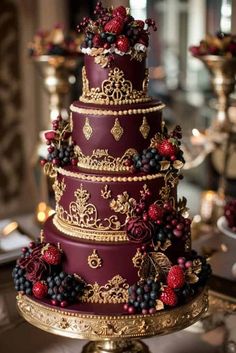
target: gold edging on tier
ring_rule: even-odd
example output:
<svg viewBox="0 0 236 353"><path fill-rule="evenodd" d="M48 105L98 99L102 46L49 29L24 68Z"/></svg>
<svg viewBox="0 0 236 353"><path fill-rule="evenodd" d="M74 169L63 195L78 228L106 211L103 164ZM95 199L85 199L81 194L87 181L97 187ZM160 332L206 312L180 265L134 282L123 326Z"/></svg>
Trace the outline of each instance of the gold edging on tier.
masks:
<svg viewBox="0 0 236 353"><path fill-rule="evenodd" d="M151 100L151 98L147 96L148 76L148 70L146 70L145 75L142 86L142 90L139 91L133 88L132 82L126 79L123 71L116 67L109 71L108 78L102 82L101 87L91 88L89 86L89 81L87 77L85 65L82 70L82 80L83 84L82 95L80 98L81 101L87 103L92 103L112 105L130 104L137 103L147 102Z"/></svg>
<svg viewBox="0 0 236 353"><path fill-rule="evenodd" d="M128 241L127 235L125 231L105 230L86 229L76 226L67 223L62 220L56 215L54 215L53 219L53 223L56 228L61 232L69 236L77 238L95 241L100 242L121 242Z"/></svg>
<svg viewBox="0 0 236 353"><path fill-rule="evenodd" d="M117 116L126 115L141 114L145 114L158 111L164 109L165 105L161 103L156 106L148 108L131 109L119 110L120 111L112 110L95 109L87 108L81 108L77 107L72 104L70 107L71 111L76 113L92 115L106 115Z"/></svg>
<svg viewBox="0 0 236 353"><path fill-rule="evenodd" d="M79 312L73 312L64 309L62 310L38 302L20 293L17 297L18 310L25 320L37 327L45 331L59 335L68 337L94 340L115 339L121 339L135 337L149 337L155 335L161 335L182 329L194 323L200 318L202 314L206 312L208 307L208 296L206 288L199 295L195 297L188 303L176 308L160 311L155 314L139 315L98 315Z"/></svg>
<svg viewBox="0 0 236 353"><path fill-rule="evenodd" d="M83 180L98 182L131 182L144 181L156 179L161 177L165 177L163 174L159 173L145 175L139 176L130 176L126 177L118 176L100 176L90 175L82 173L79 173L68 171L62 168L58 168L58 172L62 175L72 177Z"/></svg>

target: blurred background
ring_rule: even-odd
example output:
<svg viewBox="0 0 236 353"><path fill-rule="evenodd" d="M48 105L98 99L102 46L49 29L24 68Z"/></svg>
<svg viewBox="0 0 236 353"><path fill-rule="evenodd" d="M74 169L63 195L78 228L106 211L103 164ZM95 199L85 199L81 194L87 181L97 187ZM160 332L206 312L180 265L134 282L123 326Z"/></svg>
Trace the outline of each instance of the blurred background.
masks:
<svg viewBox="0 0 236 353"><path fill-rule="evenodd" d="M49 116L49 99L44 89L35 66L28 56L27 48L35 33L40 29L49 29L60 22L66 30L75 29L77 25L84 16L91 16L96 1L90 0L83 1L73 0L1 0L0 5L0 156L0 218L2 218L33 211L40 198L34 173L33 168L37 156L36 149L40 131L44 129ZM103 0L103 4L116 6L120 4L131 7L131 13L136 18L144 19L150 16L156 20L159 29L151 37L151 49L148 55L148 64L150 68L150 92L152 96L160 98L167 106L163 115L169 124L181 123L186 139L192 132L193 127L204 129L215 114L215 102L208 74L202 63L190 56L188 50L189 44L197 44L208 33L213 33L220 31L236 33L236 1L232 0L122 0L107 1ZM188 195L190 207L195 213L199 204L199 190L211 188L217 188L218 171L221 163L221 155L218 151L213 153L206 158L205 162L198 167L185 172L186 182L180 191ZM227 183L228 191L231 195L235 195L236 164L232 156ZM81 66L77 73L78 76L71 93L70 101L78 99L81 89ZM234 101L230 109L232 116L235 112Z"/></svg>

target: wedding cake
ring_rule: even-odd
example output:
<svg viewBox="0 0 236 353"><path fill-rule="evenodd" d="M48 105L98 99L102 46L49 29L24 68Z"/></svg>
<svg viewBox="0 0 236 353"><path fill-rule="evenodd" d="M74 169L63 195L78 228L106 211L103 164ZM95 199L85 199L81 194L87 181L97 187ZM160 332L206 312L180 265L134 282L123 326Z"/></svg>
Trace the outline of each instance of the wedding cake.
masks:
<svg viewBox="0 0 236 353"><path fill-rule="evenodd" d="M148 71L146 61L150 29L156 30L155 22L150 18L145 21L135 20L123 6L106 10L99 1L95 9L96 21L85 17L78 27L85 37L82 49L84 56L84 66L82 71L83 91L80 99L71 105L70 122L59 117L53 121L53 129L45 133L49 153L47 159L42 161L45 172L52 178L56 201L55 214L48 218L43 228L40 241L31 243L28 248L24 248L13 272L16 290L38 300L60 307L67 307L73 311L86 310L90 312L136 314L153 314L157 311L184 304L202 290L210 273L210 268L205 259L191 250L191 221L188 217L185 199L177 200L177 184L182 177L180 170L184 164L183 153L181 149L181 128L177 125L172 132L168 131L162 119L163 103L148 96Z"/></svg>

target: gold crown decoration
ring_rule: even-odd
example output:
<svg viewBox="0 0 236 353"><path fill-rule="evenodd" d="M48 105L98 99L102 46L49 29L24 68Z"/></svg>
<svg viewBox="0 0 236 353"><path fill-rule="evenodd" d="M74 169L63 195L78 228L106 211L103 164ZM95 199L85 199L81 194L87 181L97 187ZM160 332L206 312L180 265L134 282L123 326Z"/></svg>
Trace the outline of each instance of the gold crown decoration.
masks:
<svg viewBox="0 0 236 353"><path fill-rule="evenodd" d="M83 93L80 99L82 102L89 103L93 103L111 105L116 105L137 103L150 101L152 99L147 96L148 78L148 70L146 70L145 80L143 81L142 90L140 91L134 89L131 81L125 79L123 71L116 67L109 72L108 79L103 81L101 87L94 88L90 88L88 79L86 73L85 67L83 67L82 72L83 89Z"/></svg>
<svg viewBox="0 0 236 353"><path fill-rule="evenodd" d="M118 118L116 118L115 121L113 128L111 129L111 133L116 141L118 142L121 138L124 132L124 130L121 125Z"/></svg>
<svg viewBox="0 0 236 353"><path fill-rule="evenodd" d="M121 277L120 275L116 275L104 285L100 286L96 281L94 284L90 284L86 285L85 291L81 299L83 301L81 302L96 303L105 304L110 303L115 304L122 303L126 303L128 300L128 291L129 285L126 280Z"/></svg>
<svg viewBox="0 0 236 353"><path fill-rule="evenodd" d="M97 252L98 251L94 249L91 255L88 256L88 263L89 267L92 267L90 268L96 269L102 266L102 260L99 256Z"/></svg>
<svg viewBox="0 0 236 353"><path fill-rule="evenodd" d="M77 157L78 161L77 165L82 168L93 170L104 171L110 171L115 172L128 171L129 167L125 164L134 154L138 154L136 150L132 148L127 149L124 154L120 157L114 157L109 154L107 149L99 149L93 150L92 155L88 156L84 155L80 147L77 145L74 150Z"/></svg>
<svg viewBox="0 0 236 353"><path fill-rule="evenodd" d="M139 129L139 130L141 133L144 139L147 139L148 135L150 131L150 127L148 123L147 119L144 115L142 124Z"/></svg>
<svg viewBox="0 0 236 353"><path fill-rule="evenodd" d="M93 132L93 130L89 122L89 120L86 116L84 127L83 125L83 132L86 139L89 140Z"/></svg>

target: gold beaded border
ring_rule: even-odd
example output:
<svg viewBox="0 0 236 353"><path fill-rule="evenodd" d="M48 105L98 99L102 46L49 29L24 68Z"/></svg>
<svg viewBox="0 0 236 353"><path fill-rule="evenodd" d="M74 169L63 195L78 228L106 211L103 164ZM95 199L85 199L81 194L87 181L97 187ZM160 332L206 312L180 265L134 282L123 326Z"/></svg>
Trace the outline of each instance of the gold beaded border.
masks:
<svg viewBox="0 0 236 353"><path fill-rule="evenodd" d="M85 229L80 227L74 226L65 222L58 217L59 216L55 214L53 218L53 223L56 228L61 232L71 237L82 239L85 239L91 241L91 240L95 242L123 242L128 241L127 235L125 231L100 231L92 229Z"/></svg>
<svg viewBox="0 0 236 353"><path fill-rule="evenodd" d="M156 335L162 335L176 331L181 330L197 321L207 311L208 305L208 296L207 291L205 288L200 294L193 298L187 303L179 307L172 309L159 311L154 314L140 315L124 315L120 314L114 315L104 315L86 314L82 312L72 312L68 310L59 310L48 305L37 302L25 295L19 294L17 297L17 302L18 310L25 320L42 330L66 337L94 340L115 339L144 337L148 337Z"/></svg>
<svg viewBox="0 0 236 353"><path fill-rule="evenodd" d="M140 109L133 109L114 111L116 110L109 110L95 109L91 109L81 108L77 107L72 104L69 109L73 112L80 113L80 114L97 115L107 115L118 116L125 115L142 114L146 114L151 112L155 112L163 109L166 106L162 103L160 103L160 104L154 107Z"/></svg>
<svg viewBox="0 0 236 353"><path fill-rule="evenodd" d="M153 180L161 177L165 177L165 175L161 174L162 173L143 175L144 176L130 176L126 177L118 176L98 176L79 173L68 171L60 167L60 168L57 169L58 173L65 176L73 177L78 179L96 182L133 182L142 181Z"/></svg>

